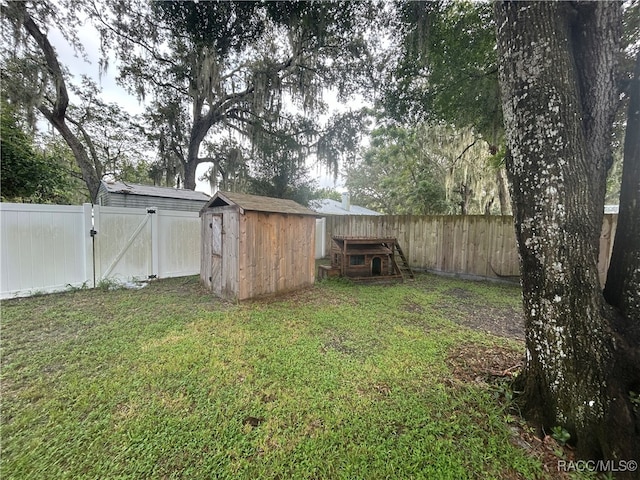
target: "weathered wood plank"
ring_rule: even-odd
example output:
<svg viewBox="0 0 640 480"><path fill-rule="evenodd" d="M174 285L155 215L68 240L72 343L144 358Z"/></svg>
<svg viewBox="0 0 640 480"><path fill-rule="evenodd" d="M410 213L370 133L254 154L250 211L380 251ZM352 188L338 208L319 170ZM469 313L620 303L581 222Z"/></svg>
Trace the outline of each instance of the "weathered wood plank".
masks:
<svg viewBox="0 0 640 480"><path fill-rule="evenodd" d="M603 221L603 226L600 239L600 247L598 267L600 281L603 288L606 282L608 268L613 247L613 243L615 236L615 232L617 225L617 215L609 214L605 214Z"/></svg>

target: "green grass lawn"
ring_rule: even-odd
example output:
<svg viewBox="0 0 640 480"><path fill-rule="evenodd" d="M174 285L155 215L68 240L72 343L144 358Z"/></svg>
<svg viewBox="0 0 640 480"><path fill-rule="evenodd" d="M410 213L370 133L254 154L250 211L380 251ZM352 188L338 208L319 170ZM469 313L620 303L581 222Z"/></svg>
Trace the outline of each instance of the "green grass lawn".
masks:
<svg viewBox="0 0 640 480"><path fill-rule="evenodd" d="M514 310L521 304L519 287L419 275L416 281L400 285L370 286L335 280L290 295L240 304L222 303L203 290L195 277L158 281L141 290L86 290L6 301L2 305L2 447L0 477L4 479L120 478L257 479L383 479L545 478L541 461L513 444L512 417L497 385L457 375L462 351L490 351L518 356L523 347L519 342L489 335L454 322L457 301L464 303L464 312Z"/></svg>

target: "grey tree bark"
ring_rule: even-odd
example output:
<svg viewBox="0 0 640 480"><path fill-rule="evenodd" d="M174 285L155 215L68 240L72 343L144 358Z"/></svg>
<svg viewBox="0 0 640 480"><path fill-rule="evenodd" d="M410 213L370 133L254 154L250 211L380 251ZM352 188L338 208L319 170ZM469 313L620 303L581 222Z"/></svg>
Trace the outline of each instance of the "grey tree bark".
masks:
<svg viewBox="0 0 640 480"><path fill-rule="evenodd" d="M617 311L604 300L597 267L607 171L612 162L611 145L613 120L618 102L616 79L616 57L619 51L621 3L615 2L497 2L495 8L503 108L509 155L507 168L511 185L516 233L520 257L526 332L526 360L522 378L525 415L542 431L549 433L553 427L560 426L568 430L580 457L631 460L640 457L640 425L629 394L640 385L637 338L620 334L635 320ZM630 283L640 289L637 278Z"/></svg>

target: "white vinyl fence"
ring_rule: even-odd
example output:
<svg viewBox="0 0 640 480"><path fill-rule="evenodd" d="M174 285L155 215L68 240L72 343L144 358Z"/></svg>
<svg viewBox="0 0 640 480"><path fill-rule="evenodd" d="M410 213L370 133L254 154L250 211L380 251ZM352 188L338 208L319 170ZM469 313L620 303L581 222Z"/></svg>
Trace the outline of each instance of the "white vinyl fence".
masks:
<svg viewBox="0 0 640 480"><path fill-rule="evenodd" d="M65 206L0 203L0 298L29 295L36 292L52 292L74 287L93 287L104 279L122 281L195 275L200 271L200 221L198 213L165 210L92 206L88 204L81 206Z"/></svg>

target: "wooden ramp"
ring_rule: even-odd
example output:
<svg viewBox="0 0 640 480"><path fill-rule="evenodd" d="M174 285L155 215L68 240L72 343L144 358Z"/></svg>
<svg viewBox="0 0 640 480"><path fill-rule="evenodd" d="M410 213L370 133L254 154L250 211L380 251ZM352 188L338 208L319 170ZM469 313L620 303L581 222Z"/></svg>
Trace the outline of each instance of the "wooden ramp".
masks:
<svg viewBox="0 0 640 480"><path fill-rule="evenodd" d="M403 278L407 277L412 280L415 279L415 275L411 268L405 255L396 238L394 240L393 246L391 247L393 252L397 253L401 260L402 261L398 267L403 277ZM395 260L395 254L394 256L394 262Z"/></svg>

